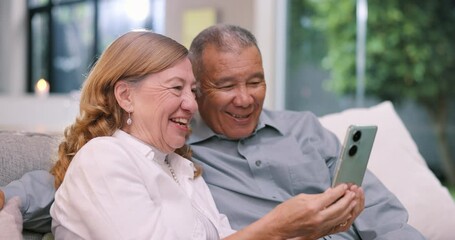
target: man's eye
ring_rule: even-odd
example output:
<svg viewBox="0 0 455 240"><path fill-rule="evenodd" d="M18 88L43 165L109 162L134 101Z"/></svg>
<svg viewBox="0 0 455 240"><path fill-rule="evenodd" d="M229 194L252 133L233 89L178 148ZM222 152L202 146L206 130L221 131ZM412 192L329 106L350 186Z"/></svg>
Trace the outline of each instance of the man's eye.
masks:
<svg viewBox="0 0 455 240"><path fill-rule="evenodd" d="M229 85L226 85L218 86L219 89L230 89L234 88L235 85L231 85L233 84Z"/></svg>
<svg viewBox="0 0 455 240"><path fill-rule="evenodd" d="M171 88L179 91L183 90L183 86L175 86Z"/></svg>
<svg viewBox="0 0 455 240"><path fill-rule="evenodd" d="M252 81L254 82L250 82L247 84L254 86L258 85L262 83L262 81Z"/></svg>

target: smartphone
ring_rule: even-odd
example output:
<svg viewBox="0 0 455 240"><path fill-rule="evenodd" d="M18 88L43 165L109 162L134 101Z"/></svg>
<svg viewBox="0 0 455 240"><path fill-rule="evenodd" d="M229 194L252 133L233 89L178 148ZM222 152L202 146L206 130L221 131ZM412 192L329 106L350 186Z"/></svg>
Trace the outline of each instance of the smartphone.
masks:
<svg viewBox="0 0 455 240"><path fill-rule="evenodd" d="M377 126L360 126L352 125L348 127L344 140L339 158L337 162L335 173L332 183L332 188L341 183L354 184L358 186L361 186L367 166L377 130Z"/></svg>

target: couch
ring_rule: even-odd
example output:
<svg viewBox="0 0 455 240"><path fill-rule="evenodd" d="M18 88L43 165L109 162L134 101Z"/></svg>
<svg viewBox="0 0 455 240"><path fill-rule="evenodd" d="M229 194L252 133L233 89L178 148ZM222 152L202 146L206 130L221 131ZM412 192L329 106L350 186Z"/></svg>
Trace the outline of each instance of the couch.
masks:
<svg viewBox="0 0 455 240"><path fill-rule="evenodd" d="M352 109L320 117L321 123L327 128L336 134L341 142L344 137L345 132L349 124L366 125L373 124L378 126L378 131L368 167L400 200L409 212L409 223L420 231L430 240L444 240L453 239L452 231L455 227L455 203L447 190L429 169L419 152L415 143L390 102L384 102L372 107ZM23 173L36 169L48 170L55 156L57 145L60 139L60 134L46 134L12 131L0 131L0 187L13 180L21 177ZM23 239L42 239L50 236L23 230Z"/></svg>
<svg viewBox="0 0 455 240"><path fill-rule="evenodd" d="M49 170L52 164L53 158L56 156L57 148L60 138L60 134L49 134L14 131L0 131L0 186L3 186L12 181L18 179L26 172L40 169L45 170ZM33 240L52 239L51 235L29 231L24 229L22 233L24 240L33 239ZM22 219L16 222L20 229L22 229ZM3 223L4 217L0 221L0 225ZM4 239L1 236L2 232L0 234L0 239ZM7 225L3 224L4 228ZM10 231L12 229L5 229ZM16 240L14 238L10 240ZM2 212L6 209L6 205L5 208ZM2 230L0 226L0 231Z"/></svg>

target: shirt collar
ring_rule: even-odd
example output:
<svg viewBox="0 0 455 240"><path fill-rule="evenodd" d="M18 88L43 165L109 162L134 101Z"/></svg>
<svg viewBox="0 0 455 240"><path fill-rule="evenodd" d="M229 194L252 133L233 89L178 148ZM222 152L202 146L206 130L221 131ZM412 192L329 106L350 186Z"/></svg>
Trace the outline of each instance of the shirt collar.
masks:
<svg viewBox="0 0 455 240"><path fill-rule="evenodd" d="M149 159L152 159L161 163L165 161L163 160L169 155L162 152L156 148L148 144L129 134L119 129L113 134L113 138L114 137L121 140L126 142L129 146L134 148L137 151Z"/></svg>
<svg viewBox="0 0 455 240"><path fill-rule="evenodd" d="M191 125L192 129L190 136L186 142L191 145L191 144L203 141L212 137L217 136L217 137L227 139L224 135L218 134L212 131L206 124L201 117L198 112L193 118ZM270 115L270 111L265 109L264 108L260 115L259 119L258 124L253 132L250 136L254 135L263 128L270 127L276 130L281 134L282 134L277 125L273 120Z"/></svg>
<svg viewBox="0 0 455 240"><path fill-rule="evenodd" d="M194 177L195 166L191 161L175 153L166 154L162 152L156 148L148 144L125 132L121 130L117 130L112 136L125 142L132 148L143 155L148 159L154 160L162 165L167 157L168 159L176 169L175 170L177 175L182 175L182 177L187 177L191 179Z"/></svg>

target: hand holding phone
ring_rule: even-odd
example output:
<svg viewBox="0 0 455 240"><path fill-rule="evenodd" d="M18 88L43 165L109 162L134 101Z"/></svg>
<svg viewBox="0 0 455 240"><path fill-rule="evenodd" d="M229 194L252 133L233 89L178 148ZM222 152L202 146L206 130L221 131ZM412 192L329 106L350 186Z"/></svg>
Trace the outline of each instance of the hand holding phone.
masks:
<svg viewBox="0 0 455 240"><path fill-rule="evenodd" d="M348 127L343 144L342 150L338 159L334 178L332 182L332 187L333 187L341 183L354 184L358 186L361 186L368 162L376 134L377 130L377 126L360 126L352 125Z"/></svg>

